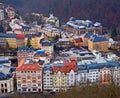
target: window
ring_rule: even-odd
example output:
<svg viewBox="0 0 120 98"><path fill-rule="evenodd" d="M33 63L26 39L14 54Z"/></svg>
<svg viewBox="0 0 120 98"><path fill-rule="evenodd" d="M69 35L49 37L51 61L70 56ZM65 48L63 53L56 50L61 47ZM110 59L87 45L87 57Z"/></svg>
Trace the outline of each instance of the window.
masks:
<svg viewBox="0 0 120 98"><path fill-rule="evenodd" d="M3 87L3 84L1 84L1 87Z"/></svg>
<svg viewBox="0 0 120 98"><path fill-rule="evenodd" d="M33 89L33 91L36 91L36 89Z"/></svg>

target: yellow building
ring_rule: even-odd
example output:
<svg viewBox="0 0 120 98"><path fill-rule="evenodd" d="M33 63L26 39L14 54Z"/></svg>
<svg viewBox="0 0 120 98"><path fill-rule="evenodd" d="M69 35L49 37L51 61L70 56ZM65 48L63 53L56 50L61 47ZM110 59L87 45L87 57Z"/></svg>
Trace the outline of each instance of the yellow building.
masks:
<svg viewBox="0 0 120 98"><path fill-rule="evenodd" d="M9 48L17 48L17 45L16 34L7 34L6 36L6 40L8 44Z"/></svg>
<svg viewBox="0 0 120 98"><path fill-rule="evenodd" d="M53 91L62 91L60 90L65 91L66 91L66 80L65 69L62 67L54 66L53 69Z"/></svg>
<svg viewBox="0 0 120 98"><path fill-rule="evenodd" d="M107 39L103 37L101 37L97 35L93 35L88 41L88 48L90 51L95 50L102 51L103 52L107 52L108 50L108 45L109 47Z"/></svg>
<svg viewBox="0 0 120 98"><path fill-rule="evenodd" d="M90 37L95 33L92 32L89 32L85 33L82 37L83 42L83 46L88 46L88 41Z"/></svg>
<svg viewBox="0 0 120 98"><path fill-rule="evenodd" d="M30 34L26 35L25 44L26 46L28 42L28 39L30 39L30 43L33 48L36 49L41 48L41 42L40 44L41 39L45 38L44 37L42 33L38 33L34 34Z"/></svg>

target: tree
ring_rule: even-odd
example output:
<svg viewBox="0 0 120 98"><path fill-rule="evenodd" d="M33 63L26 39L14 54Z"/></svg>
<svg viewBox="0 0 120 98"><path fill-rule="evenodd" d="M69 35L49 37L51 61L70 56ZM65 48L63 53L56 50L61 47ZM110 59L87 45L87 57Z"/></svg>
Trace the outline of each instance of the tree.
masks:
<svg viewBox="0 0 120 98"><path fill-rule="evenodd" d="M114 29L113 30L111 34L111 38L113 38L117 36L118 34L116 28Z"/></svg>
<svg viewBox="0 0 120 98"><path fill-rule="evenodd" d="M30 47L31 47L31 43L29 37L27 41L27 46Z"/></svg>

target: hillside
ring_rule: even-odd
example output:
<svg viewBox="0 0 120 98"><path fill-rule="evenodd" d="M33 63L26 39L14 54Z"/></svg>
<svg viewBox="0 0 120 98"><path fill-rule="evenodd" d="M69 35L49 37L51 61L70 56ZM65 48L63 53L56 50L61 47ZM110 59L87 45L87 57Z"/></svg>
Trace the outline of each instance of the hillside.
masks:
<svg viewBox="0 0 120 98"><path fill-rule="evenodd" d="M110 28L113 27L120 25L120 4L119 0L26 0L0 0L6 4L12 5L13 6L18 9L22 11L33 12L37 12L42 13L47 16L48 16L50 12L54 13L54 15L59 17L62 21L68 21L68 19L72 16L73 16L79 19L89 19L93 21L98 21L102 22L103 25Z"/></svg>

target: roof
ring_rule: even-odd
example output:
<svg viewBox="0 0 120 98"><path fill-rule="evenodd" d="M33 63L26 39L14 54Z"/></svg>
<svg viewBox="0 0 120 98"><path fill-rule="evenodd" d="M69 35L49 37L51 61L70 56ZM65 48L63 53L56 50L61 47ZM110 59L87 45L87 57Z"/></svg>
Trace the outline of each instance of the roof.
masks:
<svg viewBox="0 0 120 98"><path fill-rule="evenodd" d="M16 38L16 34L6 34L6 38Z"/></svg>
<svg viewBox="0 0 120 98"><path fill-rule="evenodd" d="M109 41L105 38L100 36L95 34L96 35L92 35L90 39L91 42L100 42Z"/></svg>
<svg viewBox="0 0 120 98"><path fill-rule="evenodd" d="M53 69L53 73L58 72L59 71L65 73L63 74L69 73L72 69L74 72L78 72L77 71L76 63L74 62L66 62L65 61L64 66L54 66Z"/></svg>
<svg viewBox="0 0 120 98"><path fill-rule="evenodd" d="M16 37L18 39L24 39L25 38L25 34L17 34Z"/></svg>
<svg viewBox="0 0 120 98"><path fill-rule="evenodd" d="M95 33L91 32L89 32L85 34L84 37L85 38L89 38Z"/></svg>
<svg viewBox="0 0 120 98"><path fill-rule="evenodd" d="M37 64L23 64L20 66L18 66L16 70L18 71L22 71L25 70L23 71L27 70L25 71L29 70L33 70L37 71L38 70L42 70L42 67Z"/></svg>
<svg viewBox="0 0 120 98"><path fill-rule="evenodd" d="M12 74L6 74L2 72L0 72L0 80L4 80L8 79L12 77Z"/></svg>

